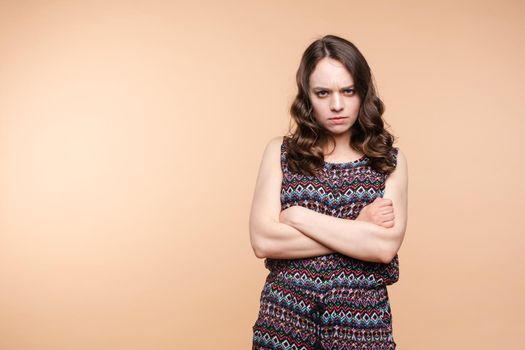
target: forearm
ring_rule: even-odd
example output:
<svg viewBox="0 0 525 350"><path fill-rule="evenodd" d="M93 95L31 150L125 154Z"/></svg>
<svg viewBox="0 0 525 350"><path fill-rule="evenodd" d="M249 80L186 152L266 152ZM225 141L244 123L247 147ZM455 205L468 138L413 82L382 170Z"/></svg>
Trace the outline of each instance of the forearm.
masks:
<svg viewBox="0 0 525 350"><path fill-rule="evenodd" d="M387 231L382 227L369 222L337 218L332 216L323 214L306 208L300 207L301 209L289 224L307 236L340 253L361 260L375 262L385 262L388 256L386 235Z"/></svg>
<svg viewBox="0 0 525 350"><path fill-rule="evenodd" d="M258 234L260 235L262 254L264 258L285 259L292 259L312 257L334 253L335 251L316 240L304 234L290 225L279 222L272 222L264 225L264 230Z"/></svg>

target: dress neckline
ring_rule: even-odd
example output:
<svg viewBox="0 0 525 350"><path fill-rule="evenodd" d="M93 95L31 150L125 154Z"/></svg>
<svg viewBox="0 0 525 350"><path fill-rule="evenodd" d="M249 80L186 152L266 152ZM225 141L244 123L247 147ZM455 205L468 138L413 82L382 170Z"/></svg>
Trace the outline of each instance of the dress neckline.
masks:
<svg viewBox="0 0 525 350"><path fill-rule="evenodd" d="M346 162L330 162L324 161L324 165L328 167L336 168L343 167L353 166L354 165L359 164L367 160L367 156L366 154L361 157L355 160Z"/></svg>
<svg viewBox="0 0 525 350"><path fill-rule="evenodd" d="M331 168L341 168L352 167L355 165L368 161L368 157L365 153L363 156L355 160L346 162L331 162L323 161L324 167ZM288 142L290 137L285 135L283 140L282 147L284 148L287 143Z"/></svg>

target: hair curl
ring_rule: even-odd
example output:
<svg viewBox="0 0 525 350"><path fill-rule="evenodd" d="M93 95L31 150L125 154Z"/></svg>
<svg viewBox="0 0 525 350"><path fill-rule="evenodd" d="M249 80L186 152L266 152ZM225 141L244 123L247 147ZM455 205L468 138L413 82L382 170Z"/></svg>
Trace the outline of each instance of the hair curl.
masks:
<svg viewBox="0 0 525 350"><path fill-rule="evenodd" d="M355 90L360 98L361 103L357 119L350 130L350 147L366 155L370 160L370 164L373 169L382 173L389 174L394 170L393 149L394 136L385 129L382 117L385 107L381 99L377 96L370 67L364 57L355 45L347 40L333 35L326 35L310 44L303 54L296 76L298 92L290 108L290 113L297 127L293 132L289 126L288 163L290 170L309 175L319 175L324 163L323 146L330 142L335 146L335 139L327 130L316 121L313 115L313 108L309 98L309 79L317 64L323 58L328 57L337 60L343 64L353 77Z"/></svg>

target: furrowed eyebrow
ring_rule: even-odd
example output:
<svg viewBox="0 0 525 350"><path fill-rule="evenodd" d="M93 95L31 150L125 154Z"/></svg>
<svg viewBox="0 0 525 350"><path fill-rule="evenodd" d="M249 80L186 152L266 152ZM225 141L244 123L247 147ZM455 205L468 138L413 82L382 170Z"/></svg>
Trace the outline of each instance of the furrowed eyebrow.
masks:
<svg viewBox="0 0 525 350"><path fill-rule="evenodd" d="M322 87L314 87L313 90L330 90L330 89ZM354 88L354 85L350 85L350 86L343 87L342 89Z"/></svg>

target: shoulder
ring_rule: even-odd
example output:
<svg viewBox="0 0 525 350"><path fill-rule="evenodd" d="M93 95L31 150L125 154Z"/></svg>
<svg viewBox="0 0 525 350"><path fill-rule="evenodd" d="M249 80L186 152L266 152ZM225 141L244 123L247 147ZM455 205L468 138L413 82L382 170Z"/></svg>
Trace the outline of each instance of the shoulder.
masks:
<svg viewBox="0 0 525 350"><path fill-rule="evenodd" d="M279 155L280 157L281 151L281 150L285 142L285 136L274 136L267 141L265 149L265 154Z"/></svg>
<svg viewBox="0 0 525 350"><path fill-rule="evenodd" d="M266 143L265 148L263 154L263 161L262 159L263 164L272 164L271 167L273 167L280 164L282 160L282 149L284 141L284 136L274 136L269 139Z"/></svg>
<svg viewBox="0 0 525 350"><path fill-rule="evenodd" d="M286 136L275 136L271 138L270 138L268 142L267 143L267 147L280 148L284 141L285 137Z"/></svg>

